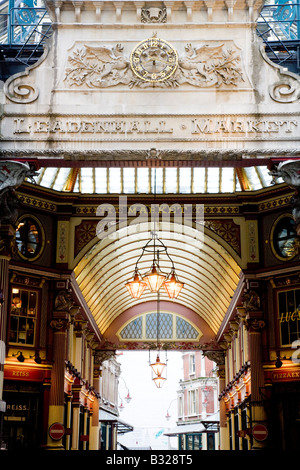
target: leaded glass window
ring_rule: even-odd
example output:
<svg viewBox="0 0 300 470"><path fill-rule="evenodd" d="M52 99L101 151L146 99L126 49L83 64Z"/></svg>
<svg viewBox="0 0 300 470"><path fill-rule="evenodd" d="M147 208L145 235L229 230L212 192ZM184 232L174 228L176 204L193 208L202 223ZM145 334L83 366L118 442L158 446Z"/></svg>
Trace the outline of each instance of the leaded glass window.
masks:
<svg viewBox="0 0 300 470"><path fill-rule="evenodd" d="M197 340L202 333L186 320L174 314L162 312L159 315L159 338L162 340ZM120 338L124 340L157 340L157 313L146 313L148 314L141 315L135 318L121 329L119 333Z"/></svg>
<svg viewBox="0 0 300 470"><path fill-rule="evenodd" d="M159 313L159 337L166 339L171 339L173 334L173 315L165 313ZM146 314L146 338L153 339L157 338L157 313Z"/></svg>
<svg viewBox="0 0 300 470"><path fill-rule="evenodd" d="M131 322L126 326L125 326L121 332L121 335L122 339L141 339L142 337L142 317L138 317Z"/></svg>
<svg viewBox="0 0 300 470"><path fill-rule="evenodd" d="M197 338L199 333L198 332L192 325L182 318L177 316L176 319L176 335L178 339L195 339Z"/></svg>

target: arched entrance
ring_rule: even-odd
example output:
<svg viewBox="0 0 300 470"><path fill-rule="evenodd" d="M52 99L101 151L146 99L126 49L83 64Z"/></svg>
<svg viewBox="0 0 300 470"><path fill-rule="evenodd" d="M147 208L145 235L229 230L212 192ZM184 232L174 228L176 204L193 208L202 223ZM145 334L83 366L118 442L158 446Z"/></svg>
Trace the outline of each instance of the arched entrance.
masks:
<svg viewBox="0 0 300 470"><path fill-rule="evenodd" d="M189 325L193 325L197 333L193 338L180 336L169 333L169 342L174 344L184 341L199 346L213 340L219 329L234 293L238 285L241 268L238 263L224 246L211 235L208 230L204 229L203 236L199 236L200 231L193 227L184 227L176 222L168 224L161 221L158 232L175 264L177 275L185 285L178 298L171 301L165 292L161 293L160 301L165 314L173 315L176 323L176 316L185 320ZM152 339L141 334L139 338L134 335L130 338L122 337L121 333L134 317L142 320L142 316L155 311L156 294L146 290L140 300L132 299L124 285L132 276L136 262L140 255L143 247L150 237L149 226L146 222L115 230L109 236L93 240L95 242L78 263L74 269L76 280L102 335L102 344L110 344L110 348L128 347L132 341L142 344L143 341ZM145 253L140 262L139 271L146 271L152 265L151 253ZM161 257L160 266L163 272L170 271L170 262L167 257Z"/></svg>

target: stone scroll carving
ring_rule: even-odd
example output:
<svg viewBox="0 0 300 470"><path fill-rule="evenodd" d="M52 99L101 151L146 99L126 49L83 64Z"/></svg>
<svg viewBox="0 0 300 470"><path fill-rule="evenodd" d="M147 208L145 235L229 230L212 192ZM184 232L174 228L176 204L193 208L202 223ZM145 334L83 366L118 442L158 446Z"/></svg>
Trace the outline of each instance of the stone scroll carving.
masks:
<svg viewBox="0 0 300 470"><path fill-rule="evenodd" d="M86 86L90 88L105 88L123 84L131 88L136 87L142 88L151 87L177 87L186 84L201 88L229 86L235 87L244 80L242 68L240 51L231 43L212 43L196 46L187 43L183 55L179 55L178 66L175 73L167 80L153 84L139 79L132 71L129 58L124 52L124 48L120 43L115 46L94 46L86 44L76 48L69 55L65 71L64 82L70 87L77 87Z"/></svg>
<svg viewBox="0 0 300 470"><path fill-rule="evenodd" d="M34 102L39 96L40 91L38 85L35 83L31 73L33 69L37 68L46 58L49 51L49 47L45 44L43 53L39 60L32 65L26 68L26 70L13 75L9 78L6 81L3 89L6 97L11 101L15 103L22 104L28 104Z"/></svg>
<svg viewBox="0 0 300 470"><path fill-rule="evenodd" d="M281 66L275 63L269 59L265 51L265 46L261 44L260 51L263 58L268 64L279 72L280 76L280 80L273 84L269 86L269 94L272 99L277 102L282 103L291 103L300 100L300 81L299 76L293 73L288 71Z"/></svg>

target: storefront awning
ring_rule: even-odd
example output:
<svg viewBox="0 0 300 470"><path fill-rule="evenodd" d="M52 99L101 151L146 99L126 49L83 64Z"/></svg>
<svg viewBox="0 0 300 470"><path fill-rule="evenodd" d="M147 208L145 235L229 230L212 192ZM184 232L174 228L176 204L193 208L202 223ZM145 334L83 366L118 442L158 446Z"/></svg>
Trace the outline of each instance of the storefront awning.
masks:
<svg viewBox="0 0 300 470"><path fill-rule="evenodd" d="M102 423L116 424L117 426L117 430L118 434L125 434L125 433L133 431L134 427L120 420L118 416L108 412L108 411L103 410L99 410L99 421Z"/></svg>
<svg viewBox="0 0 300 470"><path fill-rule="evenodd" d="M178 425L163 434L169 436L173 436L185 434L196 434L210 432L217 432L219 429L219 413L216 413L196 423L191 423Z"/></svg>

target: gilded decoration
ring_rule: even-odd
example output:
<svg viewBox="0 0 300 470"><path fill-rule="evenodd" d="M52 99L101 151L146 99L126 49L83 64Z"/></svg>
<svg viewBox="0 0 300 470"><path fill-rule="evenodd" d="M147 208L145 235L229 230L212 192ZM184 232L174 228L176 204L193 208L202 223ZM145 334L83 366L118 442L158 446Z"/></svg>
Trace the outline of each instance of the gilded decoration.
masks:
<svg viewBox="0 0 300 470"><path fill-rule="evenodd" d="M209 220L205 221L205 226L216 233L233 248L235 252L239 255L241 254L240 227L234 223L232 219L228 219L224 220Z"/></svg>
<svg viewBox="0 0 300 470"><path fill-rule="evenodd" d="M239 256L241 253L241 247L240 226L234 223L232 219L221 220L213 219L204 221L204 226L211 230L222 238L227 243L231 246ZM94 238L96 237L96 228L99 221L93 220L83 220L79 225L75 227L74 257L76 257L81 250ZM81 209L84 213L88 212L95 215L96 209L93 207L88 208L85 206L81 208L77 208L77 213L81 213ZM224 212L232 210L234 211L239 208L224 208L223 206ZM209 212L215 212L214 208L210 208ZM216 207L217 213L220 209ZM204 207L204 211L209 208Z"/></svg>
<svg viewBox="0 0 300 470"><path fill-rule="evenodd" d="M75 86L79 87L84 86L91 88L104 88L122 85L144 88L151 86L170 87L178 87L184 84L188 84L200 88L219 87L235 87L245 81L242 66L241 54L232 41L219 43L212 41L208 43L196 45L189 43L184 48L184 52L180 54L164 40L154 37L142 41L128 56L124 51L124 47L119 43L114 46L82 44L73 49L68 57L65 71L64 82L70 87ZM134 60L130 61L130 54ZM133 62L136 58L138 63Z"/></svg>

